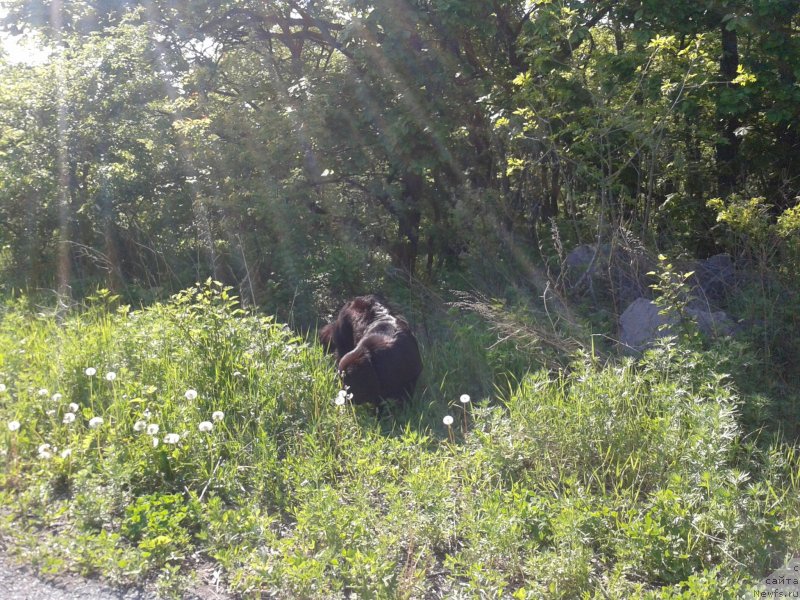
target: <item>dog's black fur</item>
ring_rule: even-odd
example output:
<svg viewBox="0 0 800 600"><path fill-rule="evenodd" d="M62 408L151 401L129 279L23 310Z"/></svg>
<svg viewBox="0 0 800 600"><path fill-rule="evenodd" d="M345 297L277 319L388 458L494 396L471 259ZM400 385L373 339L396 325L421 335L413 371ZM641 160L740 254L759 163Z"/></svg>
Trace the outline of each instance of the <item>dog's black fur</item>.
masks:
<svg viewBox="0 0 800 600"><path fill-rule="evenodd" d="M371 403L377 405L382 398L393 398L404 399L412 395L422 369L422 363L417 342L406 320L392 313L383 300L375 295L355 297L343 306L334 322L327 325L320 331L319 337L326 350L334 354L339 372L354 404Z"/></svg>

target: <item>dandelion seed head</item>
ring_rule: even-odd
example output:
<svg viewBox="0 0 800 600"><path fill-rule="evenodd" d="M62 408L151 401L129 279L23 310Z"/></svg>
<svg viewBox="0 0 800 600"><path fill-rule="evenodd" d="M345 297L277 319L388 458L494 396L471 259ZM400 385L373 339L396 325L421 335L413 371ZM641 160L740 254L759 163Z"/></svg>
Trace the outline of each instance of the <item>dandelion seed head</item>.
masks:
<svg viewBox="0 0 800 600"><path fill-rule="evenodd" d="M466 404L470 402L471 399L469 395L467 394L462 394L460 397L460 401L462 404Z"/></svg>
<svg viewBox="0 0 800 600"><path fill-rule="evenodd" d="M198 394L196 390L192 389L188 389L185 393L184 395L187 400L192 401L196 399Z"/></svg>
<svg viewBox="0 0 800 600"><path fill-rule="evenodd" d="M97 372L96 368L92 367L89 367L85 369L85 375L89 377L93 377Z"/></svg>
<svg viewBox="0 0 800 600"><path fill-rule="evenodd" d="M69 424L73 423L76 419L76 415L72 412L66 412L63 417L62 422L64 424Z"/></svg>
<svg viewBox="0 0 800 600"><path fill-rule="evenodd" d="M69 458L72 454L72 450L68 448L68 449L63 450L60 454L61 458L64 459Z"/></svg>
<svg viewBox="0 0 800 600"><path fill-rule="evenodd" d="M8 426L9 431L14 432L18 431L19 430L21 425L19 421L15 420L13 420L8 422L7 426Z"/></svg>
<svg viewBox="0 0 800 600"><path fill-rule="evenodd" d="M212 421L217 422L222 421L224 417L224 412L222 411L214 411L212 414Z"/></svg>
<svg viewBox="0 0 800 600"><path fill-rule="evenodd" d="M143 420L138 420L134 423L133 427L134 431L139 432L144 431L147 427L147 422Z"/></svg>
<svg viewBox="0 0 800 600"><path fill-rule="evenodd" d="M0 383L0 393L6 392L7 388L6 384Z"/></svg>
<svg viewBox="0 0 800 600"><path fill-rule="evenodd" d="M68 405L70 411L73 412L77 412L79 408L79 404L73 402Z"/></svg>
<svg viewBox="0 0 800 600"><path fill-rule="evenodd" d="M61 401L63 397L64 396L60 393L56 393L52 395L51 400L56 403Z"/></svg>
<svg viewBox="0 0 800 600"><path fill-rule="evenodd" d="M346 400L346 396L341 394L339 396L338 394L334 401L335 405L339 406L343 406L345 404Z"/></svg>
<svg viewBox="0 0 800 600"><path fill-rule="evenodd" d="M159 444L159 439L156 437L152 437L152 444L154 448L158 446Z"/></svg>
<svg viewBox="0 0 800 600"><path fill-rule="evenodd" d="M180 435L176 433L170 433L166 435L165 434L163 441L167 444L177 444L180 440Z"/></svg>
<svg viewBox="0 0 800 600"><path fill-rule="evenodd" d="M212 431L213 427L213 426L212 422L208 421L203 421L199 423L198 427L199 431L204 432L208 432Z"/></svg>
<svg viewBox="0 0 800 600"><path fill-rule="evenodd" d="M40 459L49 459L52 457L51 446L49 443L42 443L38 448L38 455Z"/></svg>
<svg viewBox="0 0 800 600"><path fill-rule="evenodd" d="M38 395L44 397L44 396L48 396L50 395L48 390L46 388L42 388L38 390Z"/></svg>
<svg viewBox="0 0 800 600"><path fill-rule="evenodd" d="M55 415L56 411L55 409L50 409L45 411L47 416L51 417Z"/></svg>
<svg viewBox="0 0 800 600"><path fill-rule="evenodd" d="M117 376L115 372L111 371L110 371L105 375L105 379L110 382L112 382L115 380Z"/></svg>
<svg viewBox="0 0 800 600"><path fill-rule="evenodd" d="M448 427L452 425L454 421L453 417L450 415L446 415L443 419L443 423Z"/></svg>
<svg viewBox="0 0 800 600"><path fill-rule="evenodd" d="M147 425L147 429L146 430L149 435L153 436L159 433L159 425L155 423L152 423Z"/></svg>
<svg viewBox="0 0 800 600"><path fill-rule="evenodd" d="M96 429L102 425L104 421L103 417L98 416L94 416L96 417L92 417L89 421L89 427L92 429Z"/></svg>
<svg viewBox="0 0 800 600"><path fill-rule="evenodd" d="M145 410L143 413L143 415L145 419L149 419L151 416L151 412L149 409L145 409Z"/></svg>

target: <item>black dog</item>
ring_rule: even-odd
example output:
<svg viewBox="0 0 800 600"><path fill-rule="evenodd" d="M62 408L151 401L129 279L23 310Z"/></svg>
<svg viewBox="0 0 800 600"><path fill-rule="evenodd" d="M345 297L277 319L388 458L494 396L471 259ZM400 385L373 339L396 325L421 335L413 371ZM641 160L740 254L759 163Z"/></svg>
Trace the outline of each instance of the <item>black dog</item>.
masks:
<svg viewBox="0 0 800 600"><path fill-rule="evenodd" d="M357 297L344 305L335 321L325 326L320 332L319 337L326 350L333 352L344 384L352 395L352 403L357 404L372 403L377 405L381 398L404 398L412 394L422 369L422 364L417 342L406 320L393 314L376 295Z"/></svg>

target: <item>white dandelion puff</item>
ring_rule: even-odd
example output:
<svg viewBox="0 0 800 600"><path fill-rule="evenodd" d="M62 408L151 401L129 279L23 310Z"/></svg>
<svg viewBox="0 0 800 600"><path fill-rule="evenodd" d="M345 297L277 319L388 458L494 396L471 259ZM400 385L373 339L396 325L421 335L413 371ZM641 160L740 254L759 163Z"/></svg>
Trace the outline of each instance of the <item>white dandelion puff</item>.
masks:
<svg viewBox="0 0 800 600"><path fill-rule="evenodd" d="M56 393L52 395L51 400L56 403L61 401L63 397L64 396L60 393Z"/></svg>
<svg viewBox="0 0 800 600"><path fill-rule="evenodd" d="M112 382L115 380L117 376L115 372L111 371L110 371L105 375L105 379L110 382Z"/></svg>
<svg viewBox="0 0 800 600"><path fill-rule="evenodd" d="M212 414L212 421L217 422L222 421L224 417L224 412L222 411L214 411Z"/></svg>
<svg viewBox="0 0 800 600"><path fill-rule="evenodd" d="M462 404L466 404L470 402L471 399L469 395L467 394L462 394L460 397L460 401Z"/></svg>
<svg viewBox="0 0 800 600"><path fill-rule="evenodd" d="M0 393L6 392L7 388L6 384L0 383Z"/></svg>
<svg viewBox="0 0 800 600"><path fill-rule="evenodd" d="M144 431L147 427L147 422L143 420L138 420L134 423L133 427L134 431L139 432L140 432Z"/></svg>
<svg viewBox="0 0 800 600"><path fill-rule="evenodd" d="M104 421L104 419L103 418L99 416L95 416L89 420L89 427L92 429L96 429L102 425Z"/></svg>
<svg viewBox="0 0 800 600"><path fill-rule="evenodd" d="M187 389L184 395L187 400L192 401L196 399L198 394L196 390L192 389Z"/></svg>
<svg viewBox="0 0 800 600"><path fill-rule="evenodd" d="M180 435L176 433L170 433L166 435L165 434L163 441L167 444L177 444L180 440Z"/></svg>
<svg viewBox="0 0 800 600"><path fill-rule="evenodd" d="M146 430L148 435L154 436L158 434L159 430L159 425L155 423L152 423L147 425L147 429Z"/></svg>
<svg viewBox="0 0 800 600"><path fill-rule="evenodd" d="M96 368L92 367L89 367L85 369L85 375L89 377L93 377L97 372Z"/></svg>
<svg viewBox="0 0 800 600"><path fill-rule="evenodd" d="M50 395L48 390L46 388L42 388L38 390L38 395L44 397L44 396L48 396Z"/></svg>
<svg viewBox="0 0 800 600"><path fill-rule="evenodd" d="M63 450L60 454L61 458L64 459L69 458L72 454L72 450L68 448L68 449Z"/></svg>
<svg viewBox="0 0 800 600"><path fill-rule="evenodd" d="M79 410L79 406L77 403L71 402L68 407L71 412L76 412Z"/></svg>
<svg viewBox="0 0 800 600"><path fill-rule="evenodd" d="M152 444L154 448L158 446L159 444L159 439L156 437L152 437Z"/></svg>
<svg viewBox="0 0 800 600"><path fill-rule="evenodd" d="M449 427L453 424L454 420L452 416L448 415L446 415L443 419L444 426L445 425Z"/></svg>
<svg viewBox="0 0 800 600"><path fill-rule="evenodd" d="M52 457L51 446L49 443L42 443L38 448L38 455L40 459L48 459Z"/></svg>
<svg viewBox="0 0 800 600"><path fill-rule="evenodd" d="M18 431L19 430L21 425L19 421L15 420L13 420L8 422L7 426L8 426L9 431L14 432Z"/></svg>
<svg viewBox="0 0 800 600"><path fill-rule="evenodd" d="M76 419L76 415L72 412L66 412L63 417L62 422L64 424L69 424L73 423Z"/></svg>
<svg viewBox="0 0 800 600"><path fill-rule="evenodd" d="M208 432L212 431L213 427L213 426L212 422L208 421L203 421L199 423L198 428L200 432Z"/></svg>

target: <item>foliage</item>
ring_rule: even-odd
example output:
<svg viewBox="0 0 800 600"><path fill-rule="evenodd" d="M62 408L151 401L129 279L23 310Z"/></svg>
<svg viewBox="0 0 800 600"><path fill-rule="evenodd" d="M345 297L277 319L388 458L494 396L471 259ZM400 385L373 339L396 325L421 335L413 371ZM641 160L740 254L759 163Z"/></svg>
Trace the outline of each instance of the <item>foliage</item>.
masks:
<svg viewBox="0 0 800 600"><path fill-rule="evenodd" d="M47 572L70 568L122 581L155 579L163 595L179 595L197 576L188 557L217 563L227 585L249 597L422 596L430 592L450 596L573 597L593 593L615 598L714 595L745 587L775 566L798 539L797 454L781 444L762 451L745 440L737 420L739 401L727 378L712 372L699 354L671 343L652 350L642 360L605 365L581 355L567 372L531 372L497 398L480 391L459 400L456 380L440 391L424 386L410 406L392 408L393 418L377 421L365 407L338 406L332 370L318 347L306 344L273 320L244 313L228 289L210 281L143 310L133 311L102 291L84 311L65 315L60 326L53 316L31 313L23 299L5 307L0 328L0 413L3 422L2 531L15 550ZM431 380L450 370L485 343L477 338L444 359ZM444 345L424 349L427 357L440 353ZM443 426L443 409L455 418ZM502 377L503 360L491 368Z"/></svg>
<svg viewBox="0 0 800 600"><path fill-rule="evenodd" d="M177 8L168 2L71 4L49 14L41 2L8 0L4 29L33 35L53 49L50 60L39 67L2 61L1 197L5 272L26 274L12 285L57 287L60 293L90 289L98 281L133 298L143 288L173 291L207 275L239 286L246 300L281 307L292 293L305 320L315 307L311 298L329 295L343 282L319 279L319 267L336 268L327 258L327 243L414 274L458 266L464 253L488 249L497 260L520 244L536 244L541 223L564 215L602 236L604 222L639 228L642 238L702 253L712 252L725 236L706 236L715 215L705 204L710 197L761 197L773 216L796 207L797 106L798 10L793 2L675 2L666 7L654 2L462 2L396 3L352 2L195 3Z"/></svg>

